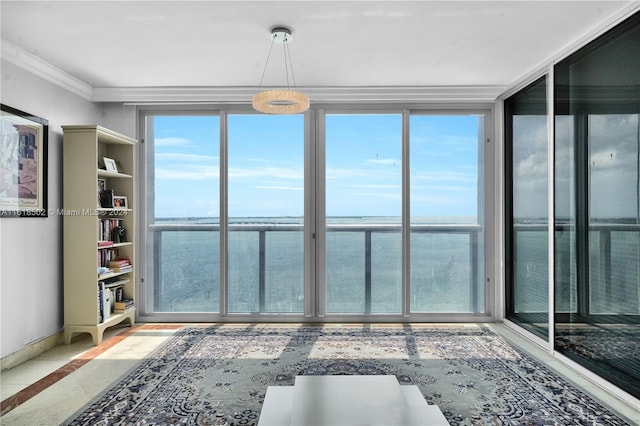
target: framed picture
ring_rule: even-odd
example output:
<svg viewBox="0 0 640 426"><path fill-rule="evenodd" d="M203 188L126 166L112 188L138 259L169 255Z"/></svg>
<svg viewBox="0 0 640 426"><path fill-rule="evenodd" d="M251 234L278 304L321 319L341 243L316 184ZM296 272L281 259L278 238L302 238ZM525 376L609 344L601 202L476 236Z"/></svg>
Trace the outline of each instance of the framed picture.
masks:
<svg viewBox="0 0 640 426"><path fill-rule="evenodd" d="M102 190L103 192L106 188L106 183L105 179L102 179L98 178L97 181L97 189L98 203L98 207L102 207L101 196Z"/></svg>
<svg viewBox="0 0 640 426"><path fill-rule="evenodd" d="M47 217L47 156L48 134L48 121L44 119L0 103L1 110L0 118L0 217Z"/></svg>
<svg viewBox="0 0 640 426"><path fill-rule="evenodd" d="M100 207L105 208L112 208L114 207L113 202L114 197L112 189L105 189L101 191L99 197Z"/></svg>
<svg viewBox="0 0 640 426"><path fill-rule="evenodd" d="M127 197L125 196L115 196L114 194L113 199L113 208L117 208L126 209L128 208L128 204Z"/></svg>
<svg viewBox="0 0 640 426"><path fill-rule="evenodd" d="M115 172L117 173L118 172L116 162L115 160L107 157L103 157L106 172L107 171Z"/></svg>

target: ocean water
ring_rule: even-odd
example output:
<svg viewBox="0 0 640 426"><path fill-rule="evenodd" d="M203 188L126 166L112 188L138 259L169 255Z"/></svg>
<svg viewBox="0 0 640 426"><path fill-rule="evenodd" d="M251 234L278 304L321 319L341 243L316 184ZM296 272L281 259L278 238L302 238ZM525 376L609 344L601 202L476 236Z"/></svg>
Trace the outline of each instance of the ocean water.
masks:
<svg viewBox="0 0 640 426"><path fill-rule="evenodd" d="M400 313L402 304L401 231L371 232L368 237L364 230L380 225L398 225L398 218L344 217L327 220L330 230L326 233L325 280L326 313ZM228 243L228 308L230 313L302 313L304 308L304 243L302 230L259 230L280 225L302 225L301 218L240 218L229 221L243 230L230 227ZM477 252L470 233L431 232L411 234L410 289L410 308L412 312L440 313L482 312L484 304L483 267L482 232L478 237ZM154 293L154 310L165 312L219 312L219 233L215 231L190 231L159 231ZM590 281L587 289L592 313L640 314L640 232L611 232L591 231L590 236ZM517 313L543 313L548 311L548 275L547 232L538 230L516 231L514 307ZM577 312L578 289L576 282L575 243L573 232L559 232L556 237L556 307L559 312ZM470 224L470 218L423 218L420 223L443 224ZM199 224L216 223L212 218L187 220L165 220L163 224ZM358 227L357 230L331 230L333 225L340 227Z"/></svg>
<svg viewBox="0 0 640 426"><path fill-rule="evenodd" d="M378 217L334 217L327 220L330 230L326 233L325 282L326 313L401 313L402 303L402 242L398 218ZM276 225L302 225L301 218L243 218L230 220L230 225L241 225L245 230L230 228L228 240L228 308L230 313L302 313L304 309L304 246L302 230L271 230L260 232L261 227ZM411 234L411 311L416 312L482 312L484 303L484 281L476 277L482 274L482 268L474 265L472 259L481 263L482 242L475 248L470 233L427 232ZM154 310L161 312L219 312L219 232L212 231L170 230L156 233L157 245L154 296ZM471 217L454 218L419 218L415 223L428 224L473 224ZM188 220L162 220L160 224L200 224L215 223L214 219L203 218ZM374 228L380 225L398 225L397 229L375 232ZM330 229L333 224L343 228L338 232ZM359 227L352 231L342 229L351 226Z"/></svg>

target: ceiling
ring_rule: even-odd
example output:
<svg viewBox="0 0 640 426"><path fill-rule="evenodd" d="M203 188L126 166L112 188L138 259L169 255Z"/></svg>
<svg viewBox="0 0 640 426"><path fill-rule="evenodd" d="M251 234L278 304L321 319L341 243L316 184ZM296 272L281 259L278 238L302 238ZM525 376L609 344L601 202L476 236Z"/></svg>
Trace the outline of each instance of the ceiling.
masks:
<svg viewBox="0 0 640 426"><path fill-rule="evenodd" d="M292 29L294 39L289 45L297 87L464 86L508 86L545 63L564 49L591 34L637 2L628 1L245 1L1 1L1 38L20 51L24 51L75 77L93 88L258 87L270 46L270 28L284 24ZM282 45L275 44L263 85L284 85Z"/></svg>

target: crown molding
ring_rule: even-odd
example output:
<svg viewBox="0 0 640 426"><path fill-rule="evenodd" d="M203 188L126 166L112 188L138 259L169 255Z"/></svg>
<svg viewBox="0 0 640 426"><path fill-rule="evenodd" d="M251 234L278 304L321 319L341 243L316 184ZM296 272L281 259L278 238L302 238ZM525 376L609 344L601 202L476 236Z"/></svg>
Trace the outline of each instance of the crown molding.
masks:
<svg viewBox="0 0 640 426"><path fill-rule="evenodd" d="M296 90L303 92L311 99L312 103L341 103L350 102L367 103L380 102L425 103L434 102L457 103L465 102L474 103L494 102L499 95L504 91L505 86L401 86L379 87L365 86L367 87L297 87ZM161 103L206 103L231 104L250 103L252 98L259 90L255 87L137 87L135 88L94 88L92 100L96 102L122 102L134 104Z"/></svg>
<svg viewBox="0 0 640 426"><path fill-rule="evenodd" d="M258 87L93 87L11 42L1 38L1 58L84 99L94 102L119 102L136 104L191 103L242 104L250 103L252 98L258 91ZM444 103L492 103L505 90L505 86L497 85L484 85L482 86L387 86L333 87L302 87L296 88L311 98L313 103L345 103L349 102L366 103L429 103L433 102Z"/></svg>
<svg viewBox="0 0 640 426"><path fill-rule="evenodd" d="M35 75L87 100L91 100L93 90L92 86L65 72L54 66L48 62L32 54L15 44L3 38L0 39L1 49L0 57L5 60Z"/></svg>
<svg viewBox="0 0 640 426"><path fill-rule="evenodd" d="M514 94L539 78L552 72L554 65L569 56L615 27L636 13L640 13L640 0L633 0L619 10L608 17L586 33L569 43L550 57L508 85L506 89L500 98L505 99Z"/></svg>

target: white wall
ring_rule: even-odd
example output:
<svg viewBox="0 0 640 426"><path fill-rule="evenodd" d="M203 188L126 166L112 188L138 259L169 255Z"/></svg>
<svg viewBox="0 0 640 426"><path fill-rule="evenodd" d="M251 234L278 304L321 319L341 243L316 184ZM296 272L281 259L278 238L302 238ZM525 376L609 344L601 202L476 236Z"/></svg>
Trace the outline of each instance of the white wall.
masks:
<svg viewBox="0 0 640 426"><path fill-rule="evenodd" d="M62 216L50 215L46 218L0 218L0 358L20 350L30 343L60 332L63 326ZM0 97L1 103L49 120L48 169L48 209L62 209L62 134L61 125L74 124L101 124L102 106L86 100L71 93L3 60L1 64Z"/></svg>

